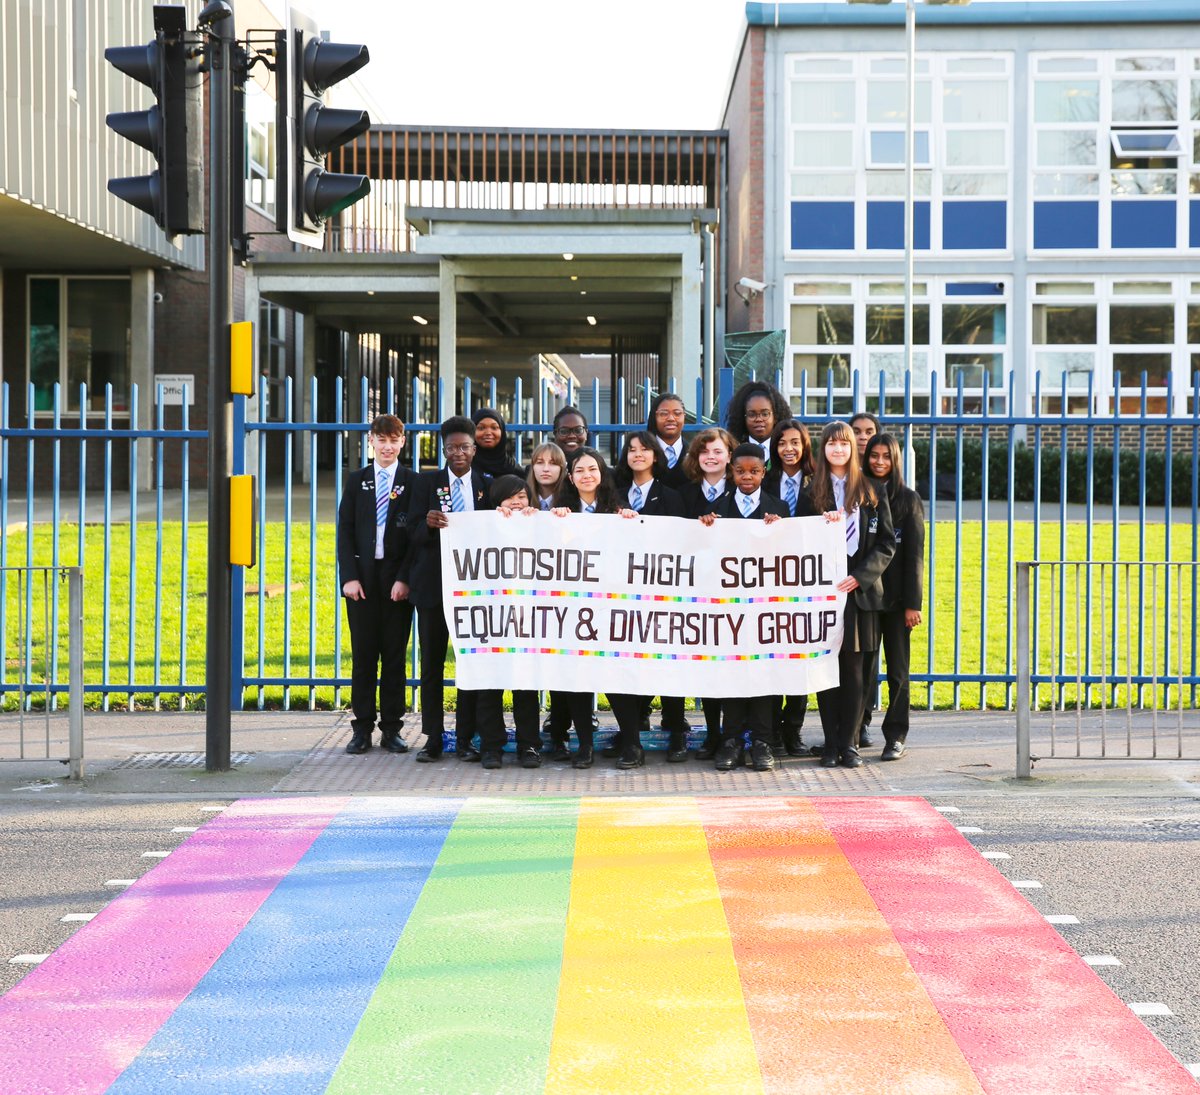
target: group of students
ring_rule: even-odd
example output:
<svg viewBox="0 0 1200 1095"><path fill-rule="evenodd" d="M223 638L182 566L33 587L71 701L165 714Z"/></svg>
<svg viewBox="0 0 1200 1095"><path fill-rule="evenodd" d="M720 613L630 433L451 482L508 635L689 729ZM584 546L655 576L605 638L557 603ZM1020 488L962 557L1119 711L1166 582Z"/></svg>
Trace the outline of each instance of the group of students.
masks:
<svg viewBox="0 0 1200 1095"><path fill-rule="evenodd" d="M727 771L745 764L760 772L773 769L778 754L820 756L823 767L860 767L875 695L881 645L886 658L889 704L882 724L884 761L904 755L908 730L910 634L921 621L924 529L922 500L902 482L900 445L870 413L826 424L815 445L776 387L750 380L730 400L725 427L706 428L685 440L686 406L674 393L654 399L645 429L627 433L614 468L589 442L588 422L577 407L563 407L554 418L551 440L536 446L526 469L511 460L503 417L493 407L443 421L439 432L446 467L421 475L399 465L405 426L393 415L380 415L370 425L374 461L349 476L338 510L337 554L352 639L351 755L369 751L377 713L383 749L408 752L400 730L406 709L406 652L417 608L423 745L415 760L426 763L441 760L444 725L443 681L450 637L443 614L439 534L453 512L494 509L503 519L517 515L591 513L688 518L709 526L721 519L777 521L789 517L822 515L845 524L848 572L836 587L847 594L837 687L816 694L825 742L809 749L801 738L808 696L774 696L701 699L707 734L695 756ZM551 690L548 716L541 728L538 691L512 691L517 759L523 768L542 764L542 730L548 734L550 759L589 769L595 761L595 697L590 693ZM506 738L501 690L458 690L455 723L457 757L499 769ZM616 758L617 768L632 769L645 763L642 735L650 729L651 696L606 692L619 732L600 755ZM668 734L667 763L688 759L685 698L661 695L662 729ZM573 755L568 747L572 725L579 743Z"/></svg>

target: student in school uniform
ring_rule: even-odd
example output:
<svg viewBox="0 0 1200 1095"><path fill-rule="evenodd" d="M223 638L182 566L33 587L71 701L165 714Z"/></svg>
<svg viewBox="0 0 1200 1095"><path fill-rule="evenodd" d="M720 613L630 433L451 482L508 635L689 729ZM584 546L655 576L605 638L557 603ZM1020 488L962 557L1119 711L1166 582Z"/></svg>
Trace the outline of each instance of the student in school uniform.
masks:
<svg viewBox="0 0 1200 1095"><path fill-rule="evenodd" d="M923 596L925 521L922 501L916 492L903 483L899 442L892 434L882 433L868 440L865 453L865 469L871 479L886 491L893 519L896 553L883 575L884 605L882 616L882 647L887 666L888 706L882 724L885 746L880 759L887 761L897 760L905 754L909 720L909 681L911 630L920 625ZM868 677L873 680L877 670L873 666Z"/></svg>
<svg viewBox="0 0 1200 1095"><path fill-rule="evenodd" d="M734 489L730 472L730 457L737 444L729 432L719 427L713 427L701 431L692 438L683 464L688 480L680 490L687 518L694 519L713 511L720 499ZM713 760L721 742L721 703L719 699L702 697L700 701L706 723L706 737L695 754L696 759L705 761Z"/></svg>
<svg viewBox="0 0 1200 1095"><path fill-rule="evenodd" d="M813 467L811 439L806 426L796 418L785 418L776 424L770 443L770 467L762 488L785 503L791 516L796 516L799 500L812 475ZM775 743L793 757L808 755L808 751L802 740L802 728L808 704L808 696L777 697L774 711Z"/></svg>
<svg viewBox="0 0 1200 1095"><path fill-rule="evenodd" d="M473 469L492 479L505 475L524 475L524 470L512 457L509 451L507 430L504 418L495 408L481 407L472 413L471 417L476 429L476 453L472 464Z"/></svg>
<svg viewBox="0 0 1200 1095"><path fill-rule="evenodd" d="M854 435L856 448L860 464L865 469L865 454L868 441L882 432L881 424L878 417L866 411L859 411L850 420L850 426Z"/></svg>
<svg viewBox="0 0 1200 1095"><path fill-rule="evenodd" d="M546 442L534 447L526 476L526 484L531 506L545 512L552 508L554 498L561 486L566 474L566 457L560 446L553 442Z"/></svg>
<svg viewBox="0 0 1200 1095"><path fill-rule="evenodd" d="M630 519L636 518L636 512L621 504L611 473L599 451L583 445L568 456L567 477L551 512L560 517L575 513L617 514ZM644 765L644 752L641 746L639 700L635 695L607 692L610 706L617 719L620 754L617 763L619 769L631 769ZM576 770L590 768L594 762L594 736L591 718L592 692L565 692L580 745L571 764Z"/></svg>
<svg viewBox="0 0 1200 1095"><path fill-rule="evenodd" d="M440 542L439 532L449 524L449 514L490 509L487 478L471 467L475 453L474 424L468 417L454 416L441 423L440 436L446 467L420 475L411 491L410 515L411 541L399 578L417 612L421 662L421 705L422 729L428 739L415 760L424 763L440 761L443 751L444 709L444 675L450 637L443 611ZM481 756L471 743L476 730L476 692L459 688L455 714L456 751L460 760L477 761Z"/></svg>
<svg viewBox="0 0 1200 1095"><path fill-rule="evenodd" d="M880 643L880 614L885 604L882 577L895 552L895 540L886 493L874 486L861 472L853 433L847 423L836 421L824 427L815 454L815 471L800 507L801 515L825 514L827 519L840 521L846 533L847 575L835 588L847 594L844 616L844 632L839 658L839 686L818 693L818 706L825 737L821 763L825 767L859 767L863 764L857 743L866 696L865 674Z"/></svg>
<svg viewBox="0 0 1200 1095"><path fill-rule="evenodd" d="M730 697L722 700L722 741L715 758L715 766L718 771L729 771L745 762L745 734L749 733L751 741L751 767L756 771L770 771L776 766L771 744L773 737L773 695L748 697ZM719 500L711 512L700 517L701 524L710 527L718 520L761 520L772 523L788 516L787 506L761 489L766 469L761 447L752 441L737 445L732 454L732 474L736 489Z"/></svg>
<svg viewBox="0 0 1200 1095"><path fill-rule="evenodd" d="M557 443L567 457L578 449L587 445L589 440L589 426L586 418L580 409L572 405L566 405L557 411L553 419L551 440Z"/></svg>
<svg viewBox="0 0 1200 1095"><path fill-rule="evenodd" d="M682 464L688 448L682 433L686 422L686 409L683 400L676 394L668 392L658 395L652 402L648 413L647 428L663 451L665 463L662 473L656 473L656 477L666 485L678 492L688 480Z"/></svg>
<svg viewBox="0 0 1200 1095"><path fill-rule="evenodd" d="M370 434L373 461L348 476L339 505L336 538L339 575L351 636L352 680L351 687L352 735L345 752L358 755L369 751L378 710L382 748L393 753L409 751L401 735L403 718L407 710L407 674L405 658L411 631L413 608L404 596L394 595L395 576L408 546L409 491L417 473L400 465L399 458L405 444L405 427L399 418L385 413L372 420ZM376 674L380 683L378 709L376 705Z"/></svg>
<svg viewBox="0 0 1200 1095"><path fill-rule="evenodd" d="M731 398L726 414L726 427L739 443L753 442L762 449L764 460L769 461L771 436L775 426L778 422L791 417L791 409L785 397L773 384L758 380L750 380L741 386Z"/></svg>
<svg viewBox="0 0 1200 1095"><path fill-rule="evenodd" d="M870 440L881 433L882 428L879 418L869 412L859 411L850 420L850 426L854 435L859 463L865 475L869 472L866 466L866 448ZM860 728L858 744L863 748L872 744L869 728L874 708L877 704L879 695L878 674L878 650L874 662L867 668L865 680L866 694L862 724Z"/></svg>
<svg viewBox="0 0 1200 1095"><path fill-rule="evenodd" d="M614 475L619 500L641 516L665 516L683 518L684 506L681 496L663 481L669 470L665 451L648 429L626 435ZM687 760L687 737L689 729L685 715L684 697L662 696L662 729L668 734L667 763L681 763ZM640 696L641 730L646 731L649 727L652 696ZM610 755L606 749L601 755Z"/></svg>
<svg viewBox="0 0 1200 1095"><path fill-rule="evenodd" d="M482 768L491 770L501 768L503 751L507 738L503 714L503 689L478 690L477 708ZM535 769L541 767L540 738L538 723L539 703L537 690L513 689L512 694L517 759L522 768ZM538 513L531 505L524 479L515 475L502 475L492 481L489 488L489 501L500 519L520 519Z"/></svg>

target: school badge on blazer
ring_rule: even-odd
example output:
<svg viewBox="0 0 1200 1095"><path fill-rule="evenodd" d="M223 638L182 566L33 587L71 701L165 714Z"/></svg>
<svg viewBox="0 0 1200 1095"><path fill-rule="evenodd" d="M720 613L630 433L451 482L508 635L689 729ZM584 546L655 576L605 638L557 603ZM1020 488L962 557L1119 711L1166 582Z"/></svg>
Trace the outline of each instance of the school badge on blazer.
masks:
<svg viewBox="0 0 1200 1095"><path fill-rule="evenodd" d="M872 516L868 523L868 531L872 534L876 534L878 530L878 516Z"/></svg>

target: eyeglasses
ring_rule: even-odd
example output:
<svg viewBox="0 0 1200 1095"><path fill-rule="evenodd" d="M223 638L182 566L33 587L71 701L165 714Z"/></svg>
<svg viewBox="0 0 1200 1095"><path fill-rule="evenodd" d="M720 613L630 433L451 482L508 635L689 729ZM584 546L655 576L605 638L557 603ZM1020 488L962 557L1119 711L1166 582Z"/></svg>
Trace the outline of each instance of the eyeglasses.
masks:
<svg viewBox="0 0 1200 1095"><path fill-rule="evenodd" d="M588 432L588 428L583 426L575 427L563 427L561 426L556 428L555 433L559 436L586 436Z"/></svg>
<svg viewBox="0 0 1200 1095"><path fill-rule="evenodd" d="M462 443L464 444L446 445L442 447L445 454L449 455L462 453L463 454L472 452L475 447L474 443Z"/></svg>
<svg viewBox="0 0 1200 1095"><path fill-rule="evenodd" d="M773 417L773 412L770 408L765 410L753 411L747 410L744 417L749 420L765 420Z"/></svg>
<svg viewBox="0 0 1200 1095"><path fill-rule="evenodd" d="M670 410L663 408L656 410L656 417L663 418L686 418L686 412L682 409L674 410Z"/></svg>

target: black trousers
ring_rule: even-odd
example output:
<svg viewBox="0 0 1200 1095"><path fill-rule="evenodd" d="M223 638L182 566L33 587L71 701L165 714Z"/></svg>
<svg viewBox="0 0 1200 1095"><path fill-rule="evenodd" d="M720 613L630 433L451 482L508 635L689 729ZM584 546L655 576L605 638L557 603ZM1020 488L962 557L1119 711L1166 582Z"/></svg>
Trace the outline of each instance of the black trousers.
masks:
<svg viewBox="0 0 1200 1095"><path fill-rule="evenodd" d="M570 693L551 689L549 693L548 732L552 742L565 744L569 739L571 726L574 721L577 736L582 733L583 725L578 719L578 702L572 698L581 695L587 695L589 699L586 721L589 734L592 730L592 714L595 704L594 694Z"/></svg>
<svg viewBox="0 0 1200 1095"><path fill-rule="evenodd" d="M739 738L748 730L752 741L762 741L771 744L774 736L773 723L774 696L725 698L721 701L723 724L722 739Z"/></svg>
<svg viewBox="0 0 1200 1095"><path fill-rule="evenodd" d="M411 632L413 609L409 602L391 602L388 592L374 592L362 600L344 599L351 636L351 691L352 727L355 733L370 734L373 730L378 712L380 729L384 734L398 732L408 707L406 654ZM376 707L376 680L379 684L379 703ZM374 590L380 589L377 572Z"/></svg>
<svg viewBox="0 0 1200 1095"><path fill-rule="evenodd" d="M817 693L818 707L825 738L823 752L825 756L840 756L856 748L866 700L866 676L870 666L877 657L877 650L853 650L857 621L857 607L851 598L846 608L843 647L839 657L839 687Z"/></svg>
<svg viewBox="0 0 1200 1095"><path fill-rule="evenodd" d="M721 723L722 701L714 698L701 698L701 704L706 726L706 742L719 741L721 737Z"/></svg>
<svg viewBox="0 0 1200 1095"><path fill-rule="evenodd" d="M808 695L773 697L773 745L783 746L783 735L785 731L793 732L798 739L801 735L804 720L808 706Z"/></svg>
<svg viewBox="0 0 1200 1095"><path fill-rule="evenodd" d="M882 723L882 730L886 742L905 742L909 728L910 702L910 684L911 630L905 625L905 610L901 608L883 613L881 621L883 649L886 661L886 676L888 687L888 707Z"/></svg>
<svg viewBox="0 0 1200 1095"><path fill-rule="evenodd" d="M478 726L481 752L502 751L507 741L503 715L503 689L488 689L476 692ZM539 750L540 743L538 691L534 690L514 690L512 694L516 743L518 752L528 748Z"/></svg>
<svg viewBox="0 0 1200 1095"><path fill-rule="evenodd" d="M648 702L648 698L633 694L605 693L618 725L618 743L621 748L641 746L640 734L643 715L643 705Z"/></svg>
<svg viewBox="0 0 1200 1095"><path fill-rule="evenodd" d="M418 609L418 631L421 659L420 687L422 731L428 737L427 746L441 750L444 727L444 676L450 636L440 607ZM477 730L477 705L479 692L459 688L456 709L456 747L461 750L470 744Z"/></svg>

